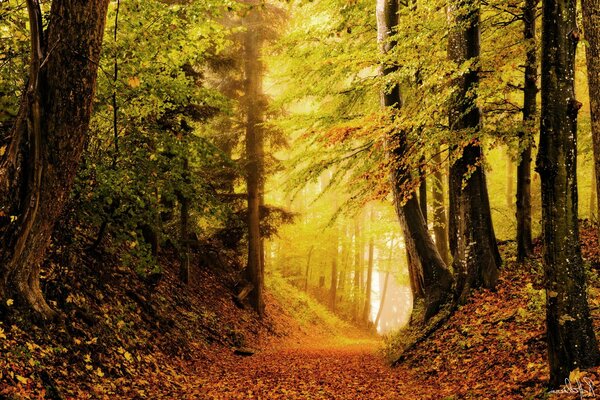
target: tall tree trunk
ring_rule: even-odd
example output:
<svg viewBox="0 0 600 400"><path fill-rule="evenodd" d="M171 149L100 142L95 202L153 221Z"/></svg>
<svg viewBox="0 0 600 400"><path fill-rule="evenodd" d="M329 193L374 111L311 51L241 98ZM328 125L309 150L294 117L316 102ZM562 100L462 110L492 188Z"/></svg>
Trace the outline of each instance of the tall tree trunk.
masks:
<svg viewBox="0 0 600 400"><path fill-rule="evenodd" d="M423 215L424 221L427 226L428 223L428 216L427 207L428 203L427 194L427 181L425 172L422 167L419 172L421 181L419 187L419 203L422 215ZM421 164L425 162L424 156L421 160Z"/></svg>
<svg viewBox="0 0 600 400"><path fill-rule="evenodd" d="M514 173L514 164L509 153L507 148L506 161L507 159L507 172L506 170L507 175L505 192L506 206L510 211L513 205L513 200L514 182L515 178Z"/></svg>
<svg viewBox="0 0 600 400"><path fill-rule="evenodd" d="M263 242L260 230L261 190L263 177L263 138L261 125L263 118L261 102L262 98L262 74L263 68L260 57L262 42L258 27L259 11L253 8L246 17L246 29L244 43L245 96L246 118L246 145L247 167L246 175L248 200L248 250L247 277L253 288L249 296L250 302L259 316L263 316L265 307L263 294L264 288L264 269Z"/></svg>
<svg viewBox="0 0 600 400"><path fill-rule="evenodd" d="M179 277L182 282L186 284L190 282L190 256L189 252L190 248L189 237L189 211L190 201L184 190L179 195L180 205L180 248L181 246L180 262ZM186 156L183 167L184 173L183 181L185 185L189 185L190 181L189 172L189 161Z"/></svg>
<svg viewBox="0 0 600 400"><path fill-rule="evenodd" d="M433 175L433 186L432 190L433 200L433 228L436 246L441 257L445 264L449 265L449 259L448 230L447 232L448 225L445 206L443 185L444 175L440 166ZM437 152L433 157L433 161L438 167L442 163L440 154Z"/></svg>
<svg viewBox="0 0 600 400"><path fill-rule="evenodd" d="M483 152L476 138L461 151L461 155L450 168L449 184L450 202L450 245L453 255L454 269L457 273L457 293L463 302L472 289L479 287L493 288L497 282L501 261L492 224L485 172L483 168ZM448 55L458 66L469 60L478 59L480 52L480 18L478 4L473 0L451 0L448 12L451 25L449 36ZM449 125L453 131L478 131L480 127L480 111L476 104L476 92L479 81L479 68L476 62L470 70L455 80L456 89L450 107Z"/></svg>
<svg viewBox="0 0 600 400"><path fill-rule="evenodd" d="M403 191L405 184L411 179L410 172L404 164L398 163L393 169L391 176L395 207L403 230L407 247L411 253L411 257L418 261L418 271L413 274L418 276L425 296L426 310L424 316L425 321L436 314L442 304L451 298L453 281L452 277L441 257L430 235L416 197L414 193L406 201ZM377 0L378 41L380 46L380 51L384 55L393 50L396 44L390 38L398 26L398 12L399 2L395 0ZM398 109L402 108L402 99L399 84L394 85L381 91L381 106ZM402 132L398 132L388 143L391 159L395 162L401 161L406 152L406 135ZM397 65L383 65L380 69L380 75L385 76L397 70Z"/></svg>
<svg viewBox="0 0 600 400"><path fill-rule="evenodd" d="M517 259L520 263L533 254L532 229L531 223L532 217L531 194L531 166L533 135L534 124L537 106L537 52L536 25L537 5L540 0L526 0L523 11L524 27L524 38L526 42L527 49L525 69L524 92L523 121L524 128L519 134L519 146L521 150L517 172L516 218L517 222Z"/></svg>
<svg viewBox="0 0 600 400"><path fill-rule="evenodd" d="M335 231L335 235L332 241L332 259L331 272L330 291L329 295L330 299L330 305L331 309L335 312L336 306L337 293L338 281L338 240L337 227L334 227Z"/></svg>
<svg viewBox="0 0 600 400"><path fill-rule="evenodd" d="M596 180L596 195L600 197L600 94L600 0L582 0L583 27L584 27L585 38L587 42L586 51L588 83L591 115L591 122L594 156L594 165ZM600 201L596 201L598 209L597 216L600 221Z"/></svg>
<svg viewBox="0 0 600 400"><path fill-rule="evenodd" d="M305 292L308 292L308 288L310 277L310 266L311 258L314 247L315 246L311 246L308 253L307 260L305 276L304 289Z"/></svg>
<svg viewBox="0 0 600 400"><path fill-rule="evenodd" d="M576 49L579 38L575 0L543 0L542 60L542 99L540 143L536 166L542 182L542 210L543 256L546 288L548 357L550 366L550 386L556 387L564 383L570 372L576 368L584 368L596 365L600 360L600 356L588 305L585 273L581 256L578 227L577 168L577 117L581 104L575 100L574 82Z"/></svg>
<svg viewBox="0 0 600 400"><path fill-rule="evenodd" d="M374 262L374 240L373 233L371 232L368 249L368 257L367 272L365 290L365 296L364 303L362 320L365 325L368 324L371 311L371 303L372 281ZM371 207L370 216L370 224L372 230L372 226L374 219L374 212Z"/></svg>
<svg viewBox="0 0 600 400"><path fill-rule="evenodd" d="M8 142L0 144L5 150L0 158L0 263L0 300L13 295L44 319L53 319L57 314L47 305L40 288L39 273L54 226L69 195L86 140L93 101L100 53L109 0L86 1L56 0L52 2L48 30L43 33L41 13L38 0L28 0L32 48L28 84L22 99L19 113Z"/></svg>
<svg viewBox="0 0 600 400"><path fill-rule="evenodd" d="M390 274L390 269L391 271L392 264L394 245L394 238L392 238L390 245L390 249L387 264L388 269L385 276L378 312L375 319L374 324L375 329L377 330L379 325L380 319L384 308Z"/></svg>
<svg viewBox="0 0 600 400"><path fill-rule="evenodd" d="M360 284L362 272L362 256L363 258L361 241L360 237L361 233L360 224L358 217L354 220L354 250L355 256L354 265L353 288L353 298L354 318L358 321L360 306Z"/></svg>

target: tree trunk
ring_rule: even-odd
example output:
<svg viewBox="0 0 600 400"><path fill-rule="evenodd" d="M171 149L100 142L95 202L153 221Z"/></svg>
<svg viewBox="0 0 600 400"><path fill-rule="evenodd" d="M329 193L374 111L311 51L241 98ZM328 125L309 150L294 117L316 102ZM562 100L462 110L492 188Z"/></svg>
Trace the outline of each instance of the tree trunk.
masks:
<svg viewBox="0 0 600 400"><path fill-rule="evenodd" d="M506 206L509 210L512 208L513 204L514 178L515 180L514 171L514 164L510 154L509 155L507 151L506 157L507 163L507 176L505 194L506 202Z"/></svg>
<svg viewBox="0 0 600 400"><path fill-rule="evenodd" d="M594 165L596 180L596 195L600 195L600 160L600 0L582 0L583 25L587 44L586 48L587 70L591 117L591 122L594 156ZM600 221L600 201L596 201L598 209L597 216Z"/></svg>
<svg viewBox="0 0 600 400"><path fill-rule="evenodd" d="M443 178L443 173L440 166L433 175L433 220L433 228L436 246L441 257L445 264L449 265L449 257L448 234L447 227L448 227L445 204L444 203ZM433 161L438 167L442 163L440 154L436 153L433 157Z"/></svg>
<svg viewBox="0 0 600 400"><path fill-rule="evenodd" d="M532 218L531 193L531 166L533 133L537 104L537 56L536 23L537 5L540 0L526 0L525 6L523 10L524 24L524 37L527 47L525 70L524 91L523 122L524 128L519 134L519 146L521 150L517 172L516 218L517 222L517 259L520 263L533 254L532 229L531 222Z"/></svg>
<svg viewBox="0 0 600 400"><path fill-rule="evenodd" d="M483 154L477 138L461 150L461 156L450 168L449 184L450 202L450 245L453 257L454 269L457 273L457 293L460 300L464 301L472 289L479 287L493 288L497 282L501 261L492 224L485 172L483 168ZM479 9L474 0L452 0L449 9L450 26L448 53L451 60L460 65L469 60L478 59L480 52L480 22ZM450 108L449 124L453 131L478 131L480 127L480 111L476 104L476 90L479 83L479 67L475 64L470 70L455 80L455 92Z"/></svg>
<svg viewBox="0 0 600 400"><path fill-rule="evenodd" d="M404 233L406 245L411 253L411 258L417 261L418 270L411 273L423 288L426 306L424 317L425 321L436 314L440 307L451 298L453 281L452 277L441 257L430 235L416 197L414 193L406 201L402 191L407 181L411 178L406 166L400 163L394 166L391 176L395 207ZM395 47L396 43L389 39L398 26L398 10L399 4L397 0L377 0L378 39L381 53L385 55ZM386 88L381 92L381 106L398 109L402 108L402 99L399 85L394 83L394 87ZM406 151L406 134L400 132L388 141L390 156L394 162L402 159ZM380 75L385 76L397 70L397 65L383 65L380 69Z"/></svg>
<svg viewBox="0 0 600 400"><path fill-rule="evenodd" d="M564 383L573 369L595 366L600 360L600 356L587 301L586 279L581 255L578 229L577 164L577 116L581 104L575 100L574 81L576 47L579 39L575 0L543 0L542 61L542 99L540 143L536 166L542 182L542 209L543 257L545 276L547 310L546 314L548 349L550 369L550 385L555 388Z"/></svg>
<svg viewBox="0 0 600 400"><path fill-rule="evenodd" d="M353 288L353 294L354 316L357 321L359 316L360 302L360 277L362 274L362 248L360 239L361 231L360 227L360 223L357 217L354 222L354 238L355 256L354 265Z"/></svg>
<svg viewBox="0 0 600 400"><path fill-rule="evenodd" d="M189 237L189 199L186 193L182 192L179 197L180 203L180 248L181 246L180 263L179 278L183 283L188 284L190 280L190 256L189 252L190 248ZM189 184L189 161L187 157L184 160L183 168L184 172L183 182L187 185Z"/></svg>
<svg viewBox="0 0 600 400"><path fill-rule="evenodd" d="M312 254L314 247L315 246L311 246L308 253L307 260L305 276L304 289L305 292L308 292L308 288L310 276L310 263Z"/></svg>
<svg viewBox="0 0 600 400"><path fill-rule="evenodd" d="M385 299L387 295L387 291L390 273L392 267L392 263L394 246L394 238L392 238L390 245L390 249L388 258L387 263L387 269L383 285L383 289L381 293L381 297L378 312L376 318L374 322L374 326L377 331L379 324L384 307Z"/></svg>
<svg viewBox="0 0 600 400"><path fill-rule="evenodd" d="M387 271L385 276L382 293L379 307L378 312L376 318L374 322L375 329L377 329L379 324L380 320L384 307L385 299L387 295L387 290L390 273L391 272Z"/></svg>
<svg viewBox="0 0 600 400"><path fill-rule="evenodd" d="M332 259L331 274L330 291L329 295L330 299L330 305L331 309L335 312L337 295L338 279L338 240L337 227L334 227L335 231L334 239L332 242Z"/></svg>
<svg viewBox="0 0 600 400"><path fill-rule="evenodd" d="M367 273L365 289L365 296L364 303L362 320L365 325L368 324L370 316L371 310L371 303L372 281L374 261L374 238L372 232L369 240L368 255ZM374 213L372 208L370 214L371 228L374 218Z"/></svg>
<svg viewBox="0 0 600 400"><path fill-rule="evenodd" d="M421 181L419 187L419 203L424 220L425 224L428 225L428 216L427 207L428 203L427 196L427 181L425 172L423 168L419 172ZM421 160L421 164L425 162L424 156Z"/></svg>
<svg viewBox="0 0 600 400"><path fill-rule="evenodd" d="M246 150L247 162L246 175L248 200L248 251L247 278L253 286L252 292L249 296L250 302L259 316L263 316L265 307L263 294L264 288L264 262L262 238L260 230L261 181L263 180L263 141L261 127L263 116L261 104L262 92L262 64L260 60L262 41L258 32L258 10L251 10L246 18L246 28L244 44L245 97L246 117Z"/></svg>
<svg viewBox="0 0 600 400"><path fill-rule="evenodd" d="M86 140L93 101L100 53L109 0L88 1L54 0L51 7L48 30L43 33L41 13L38 0L27 0L30 18L32 53L28 84L21 102L19 113L8 143L0 143L4 151L0 162L0 300L13 295L44 319L53 319L57 314L47 305L40 288L39 273L54 226L69 195Z"/></svg>

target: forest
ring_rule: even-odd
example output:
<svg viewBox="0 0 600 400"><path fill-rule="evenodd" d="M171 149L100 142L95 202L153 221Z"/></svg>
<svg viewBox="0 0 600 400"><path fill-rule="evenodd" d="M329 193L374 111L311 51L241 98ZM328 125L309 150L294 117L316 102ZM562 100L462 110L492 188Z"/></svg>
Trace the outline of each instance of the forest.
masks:
<svg viewBox="0 0 600 400"><path fill-rule="evenodd" d="M595 399L600 383L600 121L600 0L0 0L0 399Z"/></svg>

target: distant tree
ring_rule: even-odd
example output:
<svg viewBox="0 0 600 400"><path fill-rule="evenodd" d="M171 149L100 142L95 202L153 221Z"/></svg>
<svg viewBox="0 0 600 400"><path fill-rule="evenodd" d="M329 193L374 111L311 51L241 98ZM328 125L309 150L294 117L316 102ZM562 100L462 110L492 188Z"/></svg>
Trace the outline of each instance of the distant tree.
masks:
<svg viewBox="0 0 600 400"><path fill-rule="evenodd" d="M450 24L448 55L451 60L466 70L457 75L454 80L455 90L449 108L449 119L450 129L460 135L464 135L466 144L459 152L459 158L450 166L449 189L449 234L454 266L457 276L457 289L459 297L464 300L471 290L482 286L489 288L494 287L498 279L501 260L493 228L485 173L483 163L483 154L478 134L481 127L481 119L480 110L476 104L479 81L480 31L480 13L478 2L471 0L452 0L449 6L448 13Z"/></svg>
<svg viewBox="0 0 600 400"><path fill-rule="evenodd" d="M47 321L57 315L47 304L41 292L39 271L55 224L69 195L86 141L93 101L99 60L109 0L88 1L52 0L48 28L44 30L39 0L27 0L31 35L31 55L28 82L22 98L19 113L7 143L0 143L0 176L0 299L15 296Z"/></svg>
<svg viewBox="0 0 600 400"><path fill-rule="evenodd" d="M581 104L575 98L574 84L575 76L575 58L579 35L575 0L543 0L541 92L542 101L540 142L536 165L542 184L542 211L543 259L545 274L547 312L546 317L548 350L550 369L550 386L556 387L564 383L572 370L597 365L600 360L600 356L588 305L586 281L579 240L577 181L577 117Z"/></svg>

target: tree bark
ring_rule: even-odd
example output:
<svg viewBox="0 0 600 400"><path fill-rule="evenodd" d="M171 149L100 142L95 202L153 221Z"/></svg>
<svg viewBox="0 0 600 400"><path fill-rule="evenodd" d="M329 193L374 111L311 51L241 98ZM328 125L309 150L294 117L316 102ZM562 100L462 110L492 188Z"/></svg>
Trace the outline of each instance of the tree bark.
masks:
<svg viewBox="0 0 600 400"><path fill-rule="evenodd" d="M449 259L448 230L447 232L448 225L444 201L443 174L440 165L442 163L440 154L436 153L433 157L433 161L438 167L433 175L433 185L432 189L433 201L433 227L435 242L436 246L441 257L445 264L449 265Z"/></svg>
<svg viewBox="0 0 600 400"><path fill-rule="evenodd" d="M580 248L578 225L577 169L577 117L581 104L575 100L574 82L576 49L579 37L575 0L543 0L542 51L542 96L540 141L536 169L540 175L542 186L542 208L543 258L545 277L547 310L546 314L548 349L550 372L550 385L555 388L564 383L570 372L576 368L585 368L599 364L600 356L588 305L586 281Z"/></svg>
<svg viewBox="0 0 600 400"><path fill-rule="evenodd" d="M600 195L600 160L600 0L582 0L583 27L584 27L585 38L587 42L586 51L588 83L591 115L591 122L594 156L594 165L596 180L596 196ZM596 201L598 209L597 216L600 221L600 201Z"/></svg>
<svg viewBox="0 0 600 400"><path fill-rule="evenodd" d="M516 214L517 224L517 259L520 263L533 254L532 230L531 181L531 165L534 121L537 110L537 54L536 25L537 5L540 0L526 0L523 11L524 25L524 38L526 42L527 50L525 68L524 93L523 120L524 129L519 132L519 148L521 150L517 172Z"/></svg>
<svg viewBox="0 0 600 400"><path fill-rule="evenodd" d="M492 224L485 172L483 166L483 155L477 136L462 151L461 155L450 168L449 185L450 211L449 234L454 267L457 272L457 293L460 300L464 301L472 289L480 287L493 288L497 282L501 261ZM476 104L479 73L477 64L480 51L480 18L479 9L474 0L451 0L448 14L451 22L449 37L448 54L450 59L458 65L470 60L476 61L472 68L461 76L455 79L455 92L450 105L449 125L453 131L464 131L475 134L480 128L480 111Z"/></svg>
<svg viewBox="0 0 600 400"><path fill-rule="evenodd" d="M244 98L246 110L246 153L247 159L246 174L248 201L248 260L246 272L248 280L254 286L249 298L251 304L260 317L264 316L264 268L263 243L260 228L261 182L264 178L263 173L263 138L261 124L263 120L263 112L261 104L262 94L262 74L263 68L260 57L262 42L258 29L259 10L250 10L245 22L247 30L244 35L244 50L245 94Z"/></svg>
<svg viewBox="0 0 600 400"><path fill-rule="evenodd" d="M411 177L410 172L405 165L396 162L402 159L406 151L406 136L403 132L399 132L388 141L391 160L397 163L392 170L391 178L396 212L404 232L406 245L411 253L411 257L418 261L418 271L411 271L411 279L416 279L423 289L426 308L424 316L425 321L436 314L440 307L452 297L453 279L441 257L430 235L416 197L414 193L406 200L402 191L405 184ZM391 38L398 25L398 12L399 2L395 0L377 0L378 41L383 55L392 51L396 44ZM381 91L381 103L382 107L398 109L402 108L402 99L399 85L396 83ZM381 76L385 76L397 70L397 66L386 64L381 66L380 71Z"/></svg>
<svg viewBox="0 0 600 400"><path fill-rule="evenodd" d="M88 1L54 0L51 7L48 30L43 33L41 13L38 0L27 0L30 18L32 51L28 84L21 102L20 110L8 143L0 143L6 149L0 160L0 300L13 295L46 321L58 316L47 304L40 289L39 273L54 226L69 195L86 140L96 84L97 71L109 0Z"/></svg>

